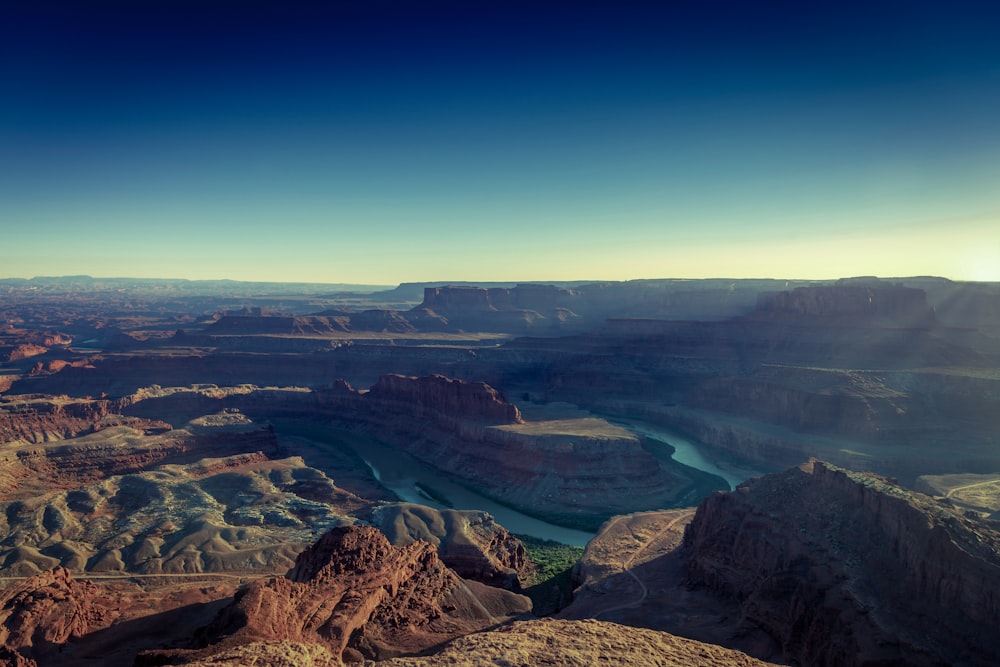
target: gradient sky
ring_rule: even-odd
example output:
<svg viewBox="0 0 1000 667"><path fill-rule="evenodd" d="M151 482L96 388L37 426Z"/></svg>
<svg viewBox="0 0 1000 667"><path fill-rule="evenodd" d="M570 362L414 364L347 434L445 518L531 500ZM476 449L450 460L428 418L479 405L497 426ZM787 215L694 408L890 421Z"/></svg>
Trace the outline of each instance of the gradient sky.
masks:
<svg viewBox="0 0 1000 667"><path fill-rule="evenodd" d="M74 274L394 284L403 281L452 280L475 281L725 277L827 278L854 275L923 275L1000 280L1000 12L995 2L776 3L466 0L461 2L364 0L317 3L245 1L31 2L0 4L0 278Z"/></svg>

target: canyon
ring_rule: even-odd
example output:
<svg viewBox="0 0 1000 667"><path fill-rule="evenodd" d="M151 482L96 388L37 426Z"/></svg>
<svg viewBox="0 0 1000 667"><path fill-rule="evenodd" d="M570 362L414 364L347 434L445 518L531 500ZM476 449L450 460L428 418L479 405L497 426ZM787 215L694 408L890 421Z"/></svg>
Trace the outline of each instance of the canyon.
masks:
<svg viewBox="0 0 1000 667"><path fill-rule="evenodd" d="M505 655L532 664L690 664L985 665L997 662L1000 449L1000 286L925 278L822 281L648 281L534 284L405 284L384 292L348 293L316 287L75 278L0 282L0 662L22 665L95 664L489 664ZM535 534L519 536L480 505L534 522ZM583 554L540 537L582 534ZM682 445L699 453L680 462Z"/></svg>

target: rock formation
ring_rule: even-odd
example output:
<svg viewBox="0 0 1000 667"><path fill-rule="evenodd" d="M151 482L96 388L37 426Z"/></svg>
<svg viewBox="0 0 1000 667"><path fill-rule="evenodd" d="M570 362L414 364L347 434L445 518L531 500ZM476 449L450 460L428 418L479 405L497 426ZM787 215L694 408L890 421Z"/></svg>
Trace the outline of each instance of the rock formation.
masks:
<svg viewBox="0 0 1000 667"><path fill-rule="evenodd" d="M33 395L6 396L0 403L0 444L19 440L30 443L37 443L60 440L114 426L128 426L140 429L148 433L162 432L170 429L169 425L162 421L131 418L118 414L119 402L110 400L75 399L64 396Z"/></svg>
<svg viewBox="0 0 1000 667"><path fill-rule="evenodd" d="M32 664L35 659L43 661L58 653L62 644L109 625L118 613L112 601L105 600L93 583L74 580L69 571L63 568L55 568L19 582L0 592L0 643L7 651L7 664L16 665Z"/></svg>
<svg viewBox="0 0 1000 667"><path fill-rule="evenodd" d="M684 505L725 484L721 479L657 460L644 446L639 437L594 416L524 421L518 409L489 385L450 379L442 376L412 377L392 375L383 376L367 393L356 392L343 382L320 394L335 422L371 433L430 465L458 478L482 492L536 516L542 516L562 525L595 529L614 513Z"/></svg>
<svg viewBox="0 0 1000 667"><path fill-rule="evenodd" d="M436 546L441 560L461 577L503 588L519 590L518 576L528 565L524 547L519 540L494 521L492 516L482 511L438 510L427 506L409 503L396 503L380 506L373 512L371 520L395 546L404 546L420 539Z"/></svg>
<svg viewBox="0 0 1000 667"><path fill-rule="evenodd" d="M207 457L259 452L271 455L277 453L277 442L272 428L251 424L205 427L194 421L185 429L171 430L169 425L161 422L112 415L96 422L89 422L86 434L64 440L54 437L53 432L46 431L38 436L49 442L17 441L8 444L0 453L0 493L7 498L21 497L53 488L69 488L76 484L87 483L109 476L137 472L153 464L187 463ZM54 424L77 423L72 419L58 417ZM37 425L37 420L29 420L28 424Z"/></svg>
<svg viewBox="0 0 1000 667"><path fill-rule="evenodd" d="M870 474L849 472L815 460L785 473L766 476L741 485L735 492L714 494L703 501L687 530L685 544L690 580L734 601L746 624L760 627L778 640L787 658L810 665L939 664L992 665L1000 661L1000 646L995 629L1000 626L1000 534L993 525L968 517L925 496L903 490L890 481Z"/></svg>
<svg viewBox="0 0 1000 667"><path fill-rule="evenodd" d="M879 324L902 327L931 326L934 322L934 312L927 302L926 293L920 289L873 279L847 279L838 281L833 285L813 285L775 293L762 293L759 297L755 316L764 318L781 319L805 318L826 324Z"/></svg>
<svg viewBox="0 0 1000 667"><path fill-rule="evenodd" d="M537 285L527 284L514 287L441 286L425 288L423 302L407 313L407 318L421 328L438 326L450 330L483 331L498 331L514 333L540 332L558 332L582 324L580 317L569 308L570 304L586 305L575 291L550 285Z"/></svg>
<svg viewBox="0 0 1000 667"><path fill-rule="evenodd" d="M174 652L174 656L196 659L251 642L287 641L321 645L334 656L355 659L363 655L378 658L418 652L452 638L490 626L512 614L529 611L530 603L522 596L462 580L441 563L433 546L423 541L394 548L376 528L353 526L333 529L300 555L285 577L255 582L238 593L233 603L219 613L215 620L200 633L197 642L203 648Z"/></svg>
<svg viewBox="0 0 1000 667"><path fill-rule="evenodd" d="M420 378L392 374L382 376L368 392L366 399L369 403L375 403L374 409L396 410L418 417L428 417L448 425L459 419L491 424L504 424L519 423L523 421L516 406L508 402L500 392L483 382L468 382L435 375Z"/></svg>

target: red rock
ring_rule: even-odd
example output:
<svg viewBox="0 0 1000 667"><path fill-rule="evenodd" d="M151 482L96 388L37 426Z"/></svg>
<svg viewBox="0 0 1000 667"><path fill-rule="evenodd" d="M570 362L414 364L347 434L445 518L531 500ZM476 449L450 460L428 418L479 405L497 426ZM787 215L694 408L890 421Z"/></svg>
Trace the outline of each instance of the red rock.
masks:
<svg viewBox="0 0 1000 667"><path fill-rule="evenodd" d="M41 659L58 652L59 646L74 638L78 638L110 624L117 614L112 605L102 597L97 586L91 582L74 580L68 569L58 567L20 582L0 593L0 642L8 651L20 654L10 664L32 664L28 661L18 662L23 659Z"/></svg>
<svg viewBox="0 0 1000 667"><path fill-rule="evenodd" d="M238 593L233 603L224 609L196 640L202 650L173 652L176 657L200 658L245 643L267 641L287 641L320 644L336 656L358 652L376 658L422 651L449 639L488 627L509 614L527 612L531 604L522 596L462 580L441 563L433 546L422 541L394 548L376 528L353 526L334 529L301 554L287 576L255 582ZM145 659L151 664L160 664L152 654Z"/></svg>
<svg viewBox="0 0 1000 667"><path fill-rule="evenodd" d="M438 374L422 377L414 377L395 374L383 375L369 391L366 397L368 402L394 406L416 415L432 417L444 420L463 419L491 423L519 423L523 421L517 407L506 400L502 393L483 382L469 382L448 378Z"/></svg>

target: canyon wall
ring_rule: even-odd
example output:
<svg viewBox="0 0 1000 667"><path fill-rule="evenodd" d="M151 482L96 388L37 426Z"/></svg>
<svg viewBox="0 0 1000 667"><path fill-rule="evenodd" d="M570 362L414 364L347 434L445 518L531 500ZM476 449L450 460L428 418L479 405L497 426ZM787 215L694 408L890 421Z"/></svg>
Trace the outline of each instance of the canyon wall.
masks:
<svg viewBox="0 0 1000 667"><path fill-rule="evenodd" d="M788 658L810 665L936 665L943 664L991 665L1000 660L1000 647L995 630L1000 624L1000 537L995 524L969 518L921 494L907 492L888 480L867 473L853 473L815 460L798 468L749 481L732 492L713 494L704 500L686 531L684 544L690 580L734 601L745 621L775 636Z"/></svg>

